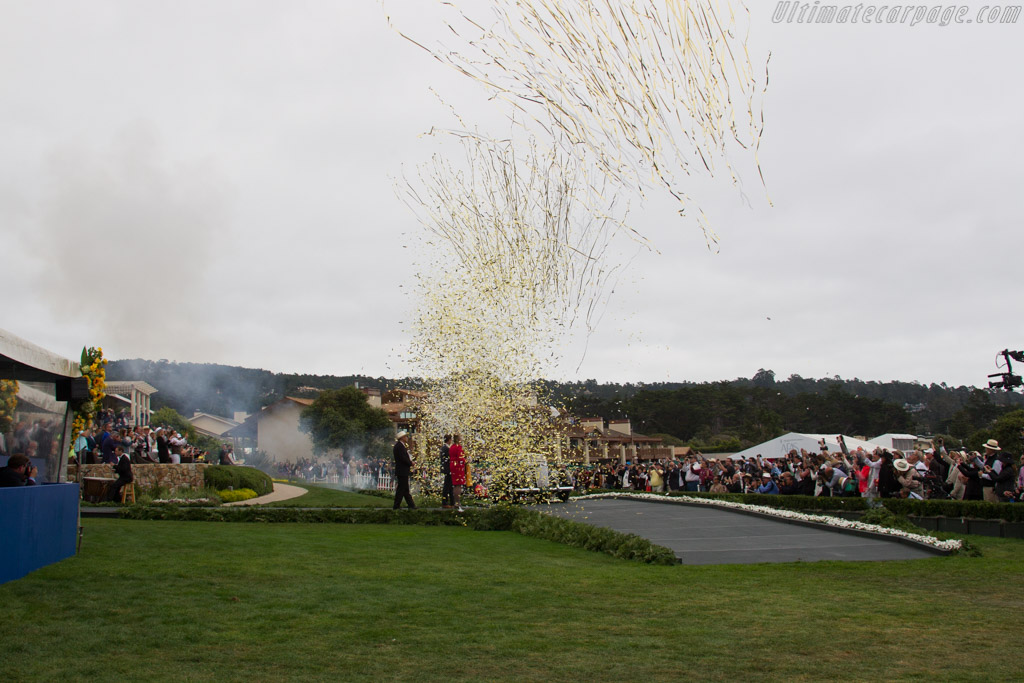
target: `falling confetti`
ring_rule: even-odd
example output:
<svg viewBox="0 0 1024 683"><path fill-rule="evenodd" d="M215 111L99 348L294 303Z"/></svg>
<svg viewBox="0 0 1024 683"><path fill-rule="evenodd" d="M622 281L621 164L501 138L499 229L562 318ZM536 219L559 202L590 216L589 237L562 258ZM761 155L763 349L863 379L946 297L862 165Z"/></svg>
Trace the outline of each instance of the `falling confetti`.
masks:
<svg viewBox="0 0 1024 683"><path fill-rule="evenodd" d="M429 385L421 408L421 449L432 454L444 434L461 433L466 451L496 497L508 496L513 487L538 485L561 457L562 412L551 406L541 381L558 364L567 336L579 325L591 331L621 262L609 256L613 239L623 234L646 246L646 237L628 225L620 197L662 187L678 202L680 215L690 210L710 245L718 240L706 217L684 186L688 177L725 175L742 191L740 175L730 156L736 151L751 156L760 177L758 150L763 129L759 98L768 82L759 83L733 8L742 4L711 0L640 2L636 0L492 0L489 18L471 15L446 0L437 0L454 46L417 40L412 31L395 30L443 63L486 87L494 100L504 103L514 132L502 141L476 131L457 116L461 130L431 128L431 134L457 137L465 155L459 160L437 154L398 187L424 228L412 345L410 355ZM421 476L428 488L441 482L435 459L428 459Z"/></svg>
<svg viewBox="0 0 1024 683"><path fill-rule="evenodd" d="M688 176L725 174L734 185L740 186L740 175L730 158L734 152L751 155L763 184L758 155L764 124L761 100L767 85L767 59L762 82L751 60L737 13L749 24L749 12L742 3L725 0L664 0L660 2L633 0L494 0L488 4L490 18L466 11L446 0L437 0L449 32L458 42L454 47L417 38L412 31L395 30L442 63L482 85L511 108L510 119L528 121L571 154L588 160L612 181L643 194L646 188L663 187L679 204L681 214L693 206L696 220L710 243L718 240L707 218L683 185Z"/></svg>

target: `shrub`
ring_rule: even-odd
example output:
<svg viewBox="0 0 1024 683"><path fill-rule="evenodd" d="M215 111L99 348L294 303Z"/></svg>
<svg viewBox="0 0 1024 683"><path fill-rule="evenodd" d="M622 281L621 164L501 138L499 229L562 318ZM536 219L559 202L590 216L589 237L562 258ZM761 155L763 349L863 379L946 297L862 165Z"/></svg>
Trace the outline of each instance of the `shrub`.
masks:
<svg viewBox="0 0 1024 683"><path fill-rule="evenodd" d="M273 483L269 475L254 468L243 466L227 466L211 465L205 469L204 478L206 486L218 490L247 488L253 490L259 495L265 495L273 491Z"/></svg>
<svg viewBox="0 0 1024 683"><path fill-rule="evenodd" d="M983 501L927 500L923 501L893 498L880 501L886 508L897 514L927 517L938 517L987 519L1020 522L1024 521L1024 504L994 503Z"/></svg>
<svg viewBox="0 0 1024 683"><path fill-rule="evenodd" d="M864 523L873 524L886 528L890 528L917 534L927 534L926 530L912 523L904 515L897 515L885 507L871 509L867 511L860 517L859 521Z"/></svg>
<svg viewBox="0 0 1024 683"><path fill-rule="evenodd" d="M254 498L258 495L254 490L246 488L230 490L221 490L217 491L217 495L224 503L248 500Z"/></svg>
<svg viewBox="0 0 1024 683"><path fill-rule="evenodd" d="M511 529L522 534L589 550L605 553L621 559L628 559L653 564L669 565L676 564L677 560L673 552L667 548L653 544L644 538L549 515L537 511L519 508L515 510Z"/></svg>

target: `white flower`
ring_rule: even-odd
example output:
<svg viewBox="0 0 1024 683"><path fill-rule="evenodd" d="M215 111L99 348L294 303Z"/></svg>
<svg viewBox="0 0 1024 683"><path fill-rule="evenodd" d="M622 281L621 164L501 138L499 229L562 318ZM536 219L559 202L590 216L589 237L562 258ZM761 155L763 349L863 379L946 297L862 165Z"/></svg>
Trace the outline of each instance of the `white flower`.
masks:
<svg viewBox="0 0 1024 683"><path fill-rule="evenodd" d="M962 547L962 540L941 540L931 536L916 534L857 521L853 521L825 515L810 515L789 510L690 496L668 496L650 493L600 493L579 496L572 499L577 500L608 498L628 498L653 500L678 504L694 503L724 508L750 511L782 518L811 522L841 528L858 530L904 538L919 543L947 551L956 551Z"/></svg>
<svg viewBox="0 0 1024 683"><path fill-rule="evenodd" d="M216 503L213 499L207 498L197 498L189 499L175 498L173 499L161 499L153 500L151 504L207 504L211 505Z"/></svg>

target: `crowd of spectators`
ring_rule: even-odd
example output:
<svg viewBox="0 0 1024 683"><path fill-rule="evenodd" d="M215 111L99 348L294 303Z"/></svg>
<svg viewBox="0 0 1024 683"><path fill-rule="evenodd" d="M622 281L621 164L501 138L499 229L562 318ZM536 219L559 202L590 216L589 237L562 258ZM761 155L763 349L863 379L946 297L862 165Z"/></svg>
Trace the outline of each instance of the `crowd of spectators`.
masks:
<svg viewBox="0 0 1024 683"><path fill-rule="evenodd" d="M334 483L351 488L378 488L378 483L385 479L390 480L393 475L394 466L390 459L373 457L355 458L346 459L341 457L322 459L301 458L294 462L280 462L275 465L275 473L282 478L297 479L313 482L323 482Z"/></svg>
<svg viewBox="0 0 1024 683"><path fill-rule="evenodd" d="M0 434L0 455L23 455L31 459L36 458L48 458L57 446L60 424L57 420L50 418L38 418L30 420L21 420L15 423L7 436Z"/></svg>
<svg viewBox="0 0 1024 683"><path fill-rule="evenodd" d="M224 443L215 457L209 452L189 443L185 435L170 426L139 425L130 428L123 420L113 419L109 411L99 414L101 419L82 431L73 444L73 462L84 464L116 464L118 460L116 450L120 447L133 464L160 464L209 463L227 465L234 465L233 444Z"/></svg>
<svg viewBox="0 0 1024 683"><path fill-rule="evenodd" d="M783 458L769 459L758 456L734 460L707 458L698 453L685 458L623 465L608 463L587 467L570 468L568 474L576 490L619 489L656 492L675 491L823 496L856 496L890 498L985 500L993 502L1024 502L1024 457L1018 463L992 439L987 442L982 452L947 450L940 438L933 449L903 451L878 448L870 452L859 448L851 452L840 436L835 451L822 442L820 453L792 450Z"/></svg>

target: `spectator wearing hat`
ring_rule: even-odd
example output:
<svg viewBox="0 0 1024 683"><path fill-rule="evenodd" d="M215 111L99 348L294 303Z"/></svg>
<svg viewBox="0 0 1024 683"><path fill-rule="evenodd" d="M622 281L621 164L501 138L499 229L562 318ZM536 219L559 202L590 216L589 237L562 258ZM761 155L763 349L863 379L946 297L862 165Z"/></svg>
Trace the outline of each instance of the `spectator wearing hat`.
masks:
<svg viewBox="0 0 1024 683"><path fill-rule="evenodd" d="M914 466L906 459L901 458L894 461L893 465L897 473L896 477L901 486L900 497L910 497L920 499L924 499L924 490L923 485L920 480L920 474Z"/></svg>
<svg viewBox="0 0 1024 683"><path fill-rule="evenodd" d="M984 450L983 463L980 467L979 477L983 493L983 499L988 502L999 502L999 498L995 490L996 480L1001 471L1003 465L999 458L1001 449L997 440L989 439L983 446Z"/></svg>
<svg viewBox="0 0 1024 683"><path fill-rule="evenodd" d="M839 484L844 475L842 471L827 463L822 465L819 471L818 478L821 487L818 496L825 496L840 495Z"/></svg>
<svg viewBox="0 0 1024 683"><path fill-rule="evenodd" d="M757 488L757 492L761 494L778 495L780 491L772 476L769 472L765 472L761 475L763 483Z"/></svg>

